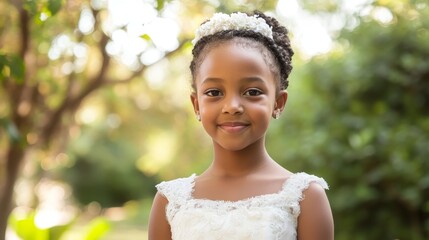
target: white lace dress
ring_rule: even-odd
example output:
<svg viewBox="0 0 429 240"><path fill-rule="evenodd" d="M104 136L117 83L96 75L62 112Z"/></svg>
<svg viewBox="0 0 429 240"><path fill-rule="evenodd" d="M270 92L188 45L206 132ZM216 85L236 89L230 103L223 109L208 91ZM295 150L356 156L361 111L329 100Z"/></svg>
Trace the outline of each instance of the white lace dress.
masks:
<svg viewBox="0 0 429 240"><path fill-rule="evenodd" d="M220 201L204 199L196 199L192 197L196 175L185 178L181 178L161 183L156 186L159 192L163 194L168 200L168 204L166 208L166 215L171 227L172 237L173 240L213 240L218 239L241 240L296 240L297 219L300 213L300 206L299 204L303 197L303 191L313 182L320 184L323 188L328 189L327 183L321 178L304 173L296 173L287 179L279 192L275 193L262 195L238 201Z"/></svg>

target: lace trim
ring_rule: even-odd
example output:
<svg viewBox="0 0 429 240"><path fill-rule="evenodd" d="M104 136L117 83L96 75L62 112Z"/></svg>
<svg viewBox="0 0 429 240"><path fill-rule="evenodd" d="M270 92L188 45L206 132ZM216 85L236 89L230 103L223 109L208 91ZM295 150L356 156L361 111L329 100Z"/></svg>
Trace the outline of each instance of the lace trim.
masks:
<svg viewBox="0 0 429 240"><path fill-rule="evenodd" d="M189 199L193 190L194 186L194 181L196 177L195 173L189 177L183 178L179 178L174 180L168 181L164 181L156 185L157 190L168 199L169 202L181 199Z"/></svg>
<svg viewBox="0 0 429 240"><path fill-rule="evenodd" d="M181 178L167 182L162 182L156 186L159 192L163 194L168 199L169 203L167 207L167 215L169 219L172 219L177 211L182 207L200 209L204 208L213 209L226 212L242 208L249 209L267 206L271 206L290 211L293 216L298 217L300 213L300 207L299 203L303 200L303 193L313 182L319 184L325 189L329 189L329 188L325 180L316 176L301 172L302 173L296 173L286 179L282 187L278 192L274 193L259 195L237 201L215 200L200 198L193 198L192 196L195 185L196 174L193 174L189 177L185 178Z"/></svg>

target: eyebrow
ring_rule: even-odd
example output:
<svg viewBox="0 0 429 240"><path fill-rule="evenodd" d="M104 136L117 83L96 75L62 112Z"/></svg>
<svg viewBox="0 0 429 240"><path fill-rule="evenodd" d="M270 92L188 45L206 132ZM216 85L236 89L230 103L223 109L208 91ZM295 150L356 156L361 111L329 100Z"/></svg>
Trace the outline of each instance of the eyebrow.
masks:
<svg viewBox="0 0 429 240"><path fill-rule="evenodd" d="M262 78L258 77L243 77L245 78L241 78L240 81L251 82L262 82L263 84L264 80ZM213 82L216 83L225 81L225 80L221 78L209 77L210 78L205 78L202 82L202 84L207 83Z"/></svg>
<svg viewBox="0 0 429 240"><path fill-rule="evenodd" d="M224 80L221 78L214 78L211 77L203 79L202 84L206 83L215 82L215 83L217 82L221 82Z"/></svg>

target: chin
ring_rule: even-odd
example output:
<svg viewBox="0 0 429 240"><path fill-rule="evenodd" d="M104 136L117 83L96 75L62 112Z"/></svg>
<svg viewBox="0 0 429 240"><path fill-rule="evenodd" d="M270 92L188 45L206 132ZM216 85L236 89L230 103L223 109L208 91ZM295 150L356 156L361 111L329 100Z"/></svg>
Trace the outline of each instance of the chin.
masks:
<svg viewBox="0 0 429 240"><path fill-rule="evenodd" d="M219 142L217 143L222 149L233 152L238 151L240 151L244 150L252 145L253 144L237 143L219 143Z"/></svg>

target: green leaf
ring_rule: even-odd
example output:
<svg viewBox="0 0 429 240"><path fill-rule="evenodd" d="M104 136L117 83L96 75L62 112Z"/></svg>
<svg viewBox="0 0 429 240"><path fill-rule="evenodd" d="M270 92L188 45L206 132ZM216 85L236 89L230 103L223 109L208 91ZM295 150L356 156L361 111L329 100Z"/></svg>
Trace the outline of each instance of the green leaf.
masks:
<svg viewBox="0 0 429 240"><path fill-rule="evenodd" d="M9 225L13 228L16 233L21 239L30 240L49 240L48 235L48 230L46 229L41 229L36 226L35 221L35 212L32 212L23 218L17 219L16 215L12 214L9 219Z"/></svg>
<svg viewBox="0 0 429 240"><path fill-rule="evenodd" d="M11 76L15 79L17 83L22 83L24 79L25 73L25 67L24 62L22 58L16 55L13 55L9 57L9 64L10 72Z"/></svg>
<svg viewBox="0 0 429 240"><path fill-rule="evenodd" d="M19 216L13 211L8 220L8 224L21 239L30 240L60 240L66 231L70 229L70 227L74 224L74 220L65 225L54 226L46 229L38 227L35 222L35 217L37 213L36 211L31 211L23 216Z"/></svg>
<svg viewBox="0 0 429 240"><path fill-rule="evenodd" d="M31 16L33 16L37 14L38 10L37 5L37 1L33 0L26 0L23 5L23 8L29 12Z"/></svg>
<svg viewBox="0 0 429 240"><path fill-rule="evenodd" d="M69 230L73 223L73 221L65 225L62 225L56 226L49 228L49 240L60 240L63 235Z"/></svg>
<svg viewBox="0 0 429 240"><path fill-rule="evenodd" d="M110 225L108 221L103 218L100 217L95 219L90 222L88 232L87 231L85 238L84 236L84 240L97 240L101 238L104 234L110 230Z"/></svg>
<svg viewBox="0 0 429 240"><path fill-rule="evenodd" d="M139 37L145 40L150 41L151 41L151 38L148 34L144 34Z"/></svg>
<svg viewBox="0 0 429 240"><path fill-rule="evenodd" d="M165 2L165 0L157 0L157 10L160 11L164 8Z"/></svg>
<svg viewBox="0 0 429 240"><path fill-rule="evenodd" d="M8 62L6 56L7 55L0 54L0 81L4 80L6 77L3 71L3 69L9 64L7 64Z"/></svg>
<svg viewBox="0 0 429 240"><path fill-rule="evenodd" d="M61 9L62 5L62 0L49 0L48 3L48 8L51 14L51 16L53 16Z"/></svg>
<svg viewBox="0 0 429 240"><path fill-rule="evenodd" d="M6 65L7 61L7 56L3 54L0 54L0 70L2 66L5 65Z"/></svg>
<svg viewBox="0 0 429 240"><path fill-rule="evenodd" d="M21 136L18 130L13 122L8 119L1 119L0 117L0 125L5 129L8 136L12 143L16 143L20 142L21 138Z"/></svg>
<svg viewBox="0 0 429 240"><path fill-rule="evenodd" d="M0 54L0 80L4 80L8 77L12 77L17 83L22 83L24 79L25 73L25 67L23 59L20 56L16 55L10 55Z"/></svg>

